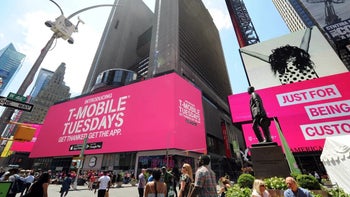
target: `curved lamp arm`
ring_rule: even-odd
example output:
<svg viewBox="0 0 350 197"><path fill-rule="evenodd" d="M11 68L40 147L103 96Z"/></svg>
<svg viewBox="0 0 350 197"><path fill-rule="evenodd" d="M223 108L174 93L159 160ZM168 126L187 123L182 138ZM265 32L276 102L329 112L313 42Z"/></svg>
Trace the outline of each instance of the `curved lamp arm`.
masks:
<svg viewBox="0 0 350 197"><path fill-rule="evenodd" d="M73 13L69 16L67 18L68 20L75 16L76 15L84 11L95 8L99 7L108 6L117 6L114 4L100 4L102 5L97 5L88 7L77 11Z"/></svg>
<svg viewBox="0 0 350 197"><path fill-rule="evenodd" d="M49 0L53 3L60 9L61 15L64 15L63 11L59 5L54 1L53 0Z"/></svg>

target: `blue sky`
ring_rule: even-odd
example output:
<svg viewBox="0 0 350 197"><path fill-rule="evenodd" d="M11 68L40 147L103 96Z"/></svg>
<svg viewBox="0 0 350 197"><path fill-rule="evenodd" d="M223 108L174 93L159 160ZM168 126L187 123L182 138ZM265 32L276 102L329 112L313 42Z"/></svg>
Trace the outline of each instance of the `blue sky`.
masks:
<svg viewBox="0 0 350 197"><path fill-rule="evenodd" d="M38 56L41 50L52 35L52 31L43 24L48 20L54 21L60 14L58 7L48 0L2 0L0 4L0 49L12 42L18 51L25 54L26 58L21 69L7 91L16 92L23 79ZM85 82L85 78L88 72L111 7L102 7L83 12L78 15L86 23L79 26L79 31L73 34L74 44L72 45L61 39L54 43L53 49L49 51L41 66L41 67L54 71L62 61L66 63L66 70L65 81L67 85L71 87L72 96L79 95ZM223 48L231 82L231 87L234 93L240 93L246 91L248 84L244 72L238 50L239 49L228 12L226 6L225 0L202 0L211 14L220 33ZM244 1L259 37L261 42L290 33L274 6L271 0L244 0ZM62 9L66 17L78 10L91 6L99 4L113 4L115 0L56 0ZM78 17L73 17L71 20L75 25ZM153 0L145 0L146 3L151 4Z"/></svg>

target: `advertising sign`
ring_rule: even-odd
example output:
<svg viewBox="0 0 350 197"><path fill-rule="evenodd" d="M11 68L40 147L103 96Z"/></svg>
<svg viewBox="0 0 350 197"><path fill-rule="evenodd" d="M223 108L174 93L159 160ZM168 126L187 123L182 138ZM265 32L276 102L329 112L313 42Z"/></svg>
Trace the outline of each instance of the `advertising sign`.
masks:
<svg viewBox="0 0 350 197"><path fill-rule="evenodd" d="M11 147L11 150L17 152L31 152L34 144L36 141L41 129L42 125L40 124L30 124L24 123L27 125L31 127L36 129L34 136L30 142L24 142L14 141Z"/></svg>
<svg viewBox="0 0 350 197"><path fill-rule="evenodd" d="M302 3L306 9L307 9L314 19L319 25L322 28L328 25L334 24L347 19L350 19L350 1L346 0L301 0Z"/></svg>
<svg viewBox="0 0 350 197"><path fill-rule="evenodd" d="M301 0L303 7L305 7L319 26L326 31L332 41L333 40L335 43L340 42L346 42L350 37L350 27L349 23L350 17L350 1L346 0Z"/></svg>
<svg viewBox="0 0 350 197"><path fill-rule="evenodd" d="M84 170L100 170L102 165L102 163L103 155L87 155L84 160L83 167Z"/></svg>
<svg viewBox="0 0 350 197"><path fill-rule="evenodd" d="M201 92L191 84L180 77L176 74L170 74L147 80L91 95L74 99L66 102L57 104L51 107L48 112L41 131L29 157L41 157L75 155L79 154L79 148L74 151L71 150L72 145L83 144L83 140L88 137L87 144L101 144L102 147L85 150L85 154L96 154L120 152L166 149L174 148L199 152L203 153L206 149L206 144ZM47 147L52 147L56 147L47 152Z"/></svg>
<svg viewBox="0 0 350 197"><path fill-rule="evenodd" d="M338 23L330 25L324 27L324 29L333 41L337 42L338 41L345 40L349 40L350 38L350 19L348 19L343 21L342 21Z"/></svg>
<svg viewBox="0 0 350 197"><path fill-rule="evenodd" d="M346 67L318 29L317 27L313 27L271 40L241 48L240 51L242 58L250 84L256 88L254 89L259 89L282 85L294 83L298 82L346 72L348 71Z"/></svg>
<svg viewBox="0 0 350 197"><path fill-rule="evenodd" d="M263 89L255 91L262 97L267 114L270 118L274 117L278 118L283 134L293 152L311 151L318 150L323 147L324 139L331 136L350 135L350 91L348 91L348 82L350 79L350 73L346 72L339 74L320 78L286 85ZM249 107L250 94L246 93L229 96L229 101L232 117L234 123L245 122L243 129L247 144L257 143L257 141L251 125L252 120ZM273 140L279 143L278 134L273 121L270 127Z"/></svg>

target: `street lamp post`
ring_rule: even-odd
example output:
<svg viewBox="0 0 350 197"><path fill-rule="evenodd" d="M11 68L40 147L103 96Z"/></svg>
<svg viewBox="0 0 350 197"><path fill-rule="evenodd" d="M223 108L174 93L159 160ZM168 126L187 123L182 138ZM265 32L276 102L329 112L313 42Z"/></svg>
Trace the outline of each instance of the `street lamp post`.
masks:
<svg viewBox="0 0 350 197"><path fill-rule="evenodd" d="M58 4L54 0L49 0L52 2L59 8L61 12L61 16L57 17L55 22L48 21L44 23L54 32L53 34L45 46L41 51L39 56L30 70L17 92L18 95L24 95L27 89L33 81L34 77L40 66L43 60L50 49L55 39L60 38L67 40L71 44L73 44L73 39L70 37L72 33L77 31L77 27L80 21L81 22L80 18L77 25L75 26L69 21L72 17L84 11L95 8L99 7L108 6L117 6L114 4L102 4L88 7L77 11L72 14L66 18L65 18L62 10ZM4 111L0 118L0 131L3 137L7 137L11 135L11 131L4 133L7 125L10 121L13 114L15 110L14 108L7 107Z"/></svg>
<svg viewBox="0 0 350 197"><path fill-rule="evenodd" d="M81 151L79 157L80 162L79 163L76 175L76 177L73 184L73 189L76 190L77 190L77 186L80 173L83 163L84 157L84 152L86 148L88 137L84 138L84 140Z"/></svg>
<svg viewBox="0 0 350 197"><path fill-rule="evenodd" d="M36 73L40 66L44 58L48 52L52 45L54 40L56 37L55 33L54 33L49 40L43 49L42 49L40 54L24 80L19 88L17 92L18 95L23 95L29 86L32 82ZM15 110L14 108L7 107L4 111L0 119L0 131L4 131L7 125L10 121L13 114ZM8 131L7 133L3 133L3 136L7 137L11 134Z"/></svg>

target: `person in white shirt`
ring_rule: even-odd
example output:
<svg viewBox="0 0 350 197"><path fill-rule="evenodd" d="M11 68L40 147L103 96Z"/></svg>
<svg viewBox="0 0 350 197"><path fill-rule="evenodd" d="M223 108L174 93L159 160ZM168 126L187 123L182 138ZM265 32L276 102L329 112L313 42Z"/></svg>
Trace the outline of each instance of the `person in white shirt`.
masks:
<svg viewBox="0 0 350 197"><path fill-rule="evenodd" d="M111 184L111 179L108 175L107 171L104 171L103 175L98 179L97 188L98 188L98 192L97 197L104 197L106 193L109 189ZM94 192L96 193L96 188Z"/></svg>
<svg viewBox="0 0 350 197"><path fill-rule="evenodd" d="M29 172L29 174L24 178L25 182L25 190L22 191L21 196L22 196L24 192L25 195L28 191L31 185L34 181L35 177L34 176L34 172L33 171Z"/></svg>

